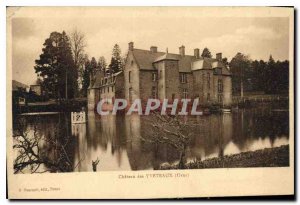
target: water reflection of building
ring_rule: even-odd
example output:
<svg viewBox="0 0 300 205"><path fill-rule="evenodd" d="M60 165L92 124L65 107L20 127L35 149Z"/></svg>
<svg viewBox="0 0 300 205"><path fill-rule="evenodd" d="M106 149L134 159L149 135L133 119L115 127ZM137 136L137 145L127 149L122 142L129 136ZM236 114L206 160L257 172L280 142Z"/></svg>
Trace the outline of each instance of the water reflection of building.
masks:
<svg viewBox="0 0 300 205"><path fill-rule="evenodd" d="M49 141L54 141L61 144L66 145L65 150L69 159L76 167L75 171L92 171L92 160L99 158L100 162L97 169L98 171L109 170L134 170L157 169L159 165L165 162L173 163L178 161L179 157L178 151L170 146L165 144L151 144L141 139L150 135L151 124L147 116L140 116L136 115L124 116L120 115L116 116L111 115L105 116L100 116L92 112L88 112L88 120L86 124L71 124L69 114L34 116L19 116L25 118L28 125L28 135L32 135L34 127L36 127L39 135L43 136ZM230 114L188 117L188 120L195 122L196 126L188 131L192 133L190 145L187 150L186 155L189 159L215 157L238 153L242 151L251 151L268 147L278 146L289 143L289 117L288 112L277 112L261 109L253 109L249 110L241 110ZM57 147L50 144L40 144L43 153L52 160L58 160L61 155Z"/></svg>
<svg viewBox="0 0 300 205"><path fill-rule="evenodd" d="M239 149L239 150L244 151L260 149L267 147L274 147L276 139L282 136L288 136L289 130L289 117L288 112L275 112L268 108L256 108L258 109L246 110L241 110L233 114L233 120L235 123L235 128L233 131L233 141Z"/></svg>
<svg viewBox="0 0 300 205"><path fill-rule="evenodd" d="M227 144L231 141L233 125L232 120L232 114L223 114L221 115L213 115L206 117L196 117L196 122L200 125L196 127L190 132L195 133L192 139L190 147L190 153L188 153L188 158L193 158L202 159L208 157L222 157L224 154L224 150Z"/></svg>
<svg viewBox="0 0 300 205"><path fill-rule="evenodd" d="M84 155L87 153L88 147L87 149L86 136L86 124L84 123L72 124L72 136L76 138L76 149L74 161L74 166L78 166L74 168L76 169L75 170L87 171L81 162L81 160L84 160L86 156Z"/></svg>
<svg viewBox="0 0 300 205"><path fill-rule="evenodd" d="M151 169L152 167L151 163L152 161L152 153L150 152L144 152L142 140L142 132L144 128L145 128L141 122L141 118L142 117L137 114L134 114L130 115L126 115L125 120L125 126L127 142L127 152L130 165L132 170L134 170Z"/></svg>
<svg viewBox="0 0 300 205"><path fill-rule="evenodd" d="M88 101L88 109L90 110L94 110L97 105L98 102L103 99L109 99L113 100L117 98L123 99L124 97L124 76L122 71L117 73L112 74L108 74L101 71L97 71L95 76L91 76L90 79L90 86L89 86L87 95ZM108 101L102 106L107 109L111 109L111 103L110 105Z"/></svg>
<svg viewBox="0 0 300 205"><path fill-rule="evenodd" d="M105 170L130 170L127 157L125 146L125 141L123 129L123 118L117 119L115 115L100 116L92 112L88 112L87 132L83 141L78 141L78 152L83 152L85 156L81 163L82 167L78 167L78 171L92 171L92 161L94 161L98 158L100 161L97 168L98 171ZM77 157L77 161L81 160Z"/></svg>

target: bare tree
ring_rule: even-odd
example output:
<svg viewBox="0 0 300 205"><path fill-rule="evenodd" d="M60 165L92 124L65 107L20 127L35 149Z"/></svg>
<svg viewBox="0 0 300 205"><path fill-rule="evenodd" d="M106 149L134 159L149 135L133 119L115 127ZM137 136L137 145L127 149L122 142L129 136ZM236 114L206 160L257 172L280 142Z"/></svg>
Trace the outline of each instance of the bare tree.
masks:
<svg viewBox="0 0 300 205"><path fill-rule="evenodd" d="M142 140L155 144L167 144L176 149L180 154L178 167L182 169L185 167L186 159L185 153L194 133L190 130L194 128L201 130L201 123L194 122L189 120L188 116L168 115L160 115L160 113L154 112L148 118L150 122L150 128L147 132L142 135Z"/></svg>
<svg viewBox="0 0 300 205"><path fill-rule="evenodd" d="M59 130L54 130L55 133L54 136L46 136L39 134L35 125L33 126L33 134L27 130L26 121L24 120L19 120L13 134L14 143L13 148L17 155L14 160L14 173L25 173L22 171L26 170L32 173L57 172L69 172L74 170L79 164L83 159L79 160L79 162L74 166L67 153L66 148L69 143L68 139L64 141L64 143L59 142L58 138L60 134L59 135ZM45 165L41 171L39 169L41 165Z"/></svg>
<svg viewBox="0 0 300 205"><path fill-rule="evenodd" d="M81 32L75 28L71 33L70 37L72 50L74 57L74 62L77 69L79 69L82 64L84 63L84 56L85 58L84 52L84 48L85 50L86 44L85 35Z"/></svg>

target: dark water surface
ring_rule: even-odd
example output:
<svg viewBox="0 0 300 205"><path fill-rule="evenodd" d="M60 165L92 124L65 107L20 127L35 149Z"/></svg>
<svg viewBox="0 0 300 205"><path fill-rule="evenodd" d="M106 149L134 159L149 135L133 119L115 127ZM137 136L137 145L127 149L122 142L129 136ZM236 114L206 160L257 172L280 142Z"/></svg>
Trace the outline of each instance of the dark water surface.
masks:
<svg viewBox="0 0 300 205"><path fill-rule="evenodd" d="M133 115L129 116L116 116L110 115L101 117L90 111L87 115L87 123L81 124L71 124L70 119L70 113L64 113L51 115L35 116L20 116L17 118L25 120L28 134L32 136L34 125L38 131L38 134L52 139L58 129L60 130L59 139L65 141L68 158L73 164L73 171L93 171L92 166L92 162L98 158L100 161L97 167L97 171L128 170L145 170L158 169L161 164L166 163L172 164L178 162L180 154L177 150L166 144L152 144L141 139L141 137L147 136L150 124L146 116ZM186 151L187 161L198 159L203 159L239 153L289 144L289 115L287 110L272 110L267 108L239 110L228 114L214 114L207 116L190 117L189 120L193 121L197 126L189 131L193 134L189 145ZM46 146L40 146L51 157L55 157L53 149ZM16 125L13 129L17 129ZM44 169L42 165L40 169Z"/></svg>

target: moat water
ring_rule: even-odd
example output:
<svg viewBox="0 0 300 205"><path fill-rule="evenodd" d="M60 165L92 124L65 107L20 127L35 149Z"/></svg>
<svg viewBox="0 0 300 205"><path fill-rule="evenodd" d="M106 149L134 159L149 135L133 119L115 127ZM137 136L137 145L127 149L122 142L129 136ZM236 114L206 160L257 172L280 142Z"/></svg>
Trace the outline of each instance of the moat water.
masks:
<svg viewBox="0 0 300 205"><path fill-rule="evenodd" d="M147 170L158 169L162 164L167 163L171 164L178 163L180 154L178 150L167 144L154 144L144 140L150 132L151 124L146 116L131 115L129 116L116 116L110 115L101 117L93 112L87 113L87 122L82 124L72 124L70 118L70 113L63 113L50 115L30 116L18 116L18 120L22 119L25 123L27 135L33 135L34 127L38 131L35 133L45 138L43 139L54 139L59 142L63 141L68 160L72 163L73 171L82 172L93 171L92 162L99 158L99 163L97 167L97 171L129 170ZM189 117L189 119L195 126L189 131L193 134L185 153L187 161L198 159L204 159L266 148L277 147L283 145L289 144L289 114L288 110L264 108L257 108L255 109L242 109L224 114L213 114L206 116ZM40 146L43 151L53 158L58 155L53 154L53 147ZM18 129L18 125L14 125L14 130ZM39 169L43 169L43 165Z"/></svg>

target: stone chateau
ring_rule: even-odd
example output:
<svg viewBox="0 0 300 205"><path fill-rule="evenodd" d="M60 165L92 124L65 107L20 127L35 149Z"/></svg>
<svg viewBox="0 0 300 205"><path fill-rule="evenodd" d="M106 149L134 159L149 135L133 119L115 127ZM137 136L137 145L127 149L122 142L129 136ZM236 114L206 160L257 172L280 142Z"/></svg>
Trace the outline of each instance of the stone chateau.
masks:
<svg viewBox="0 0 300 205"><path fill-rule="evenodd" d="M110 76L104 76L99 71L91 81L88 93L88 99L89 109L95 109L96 105L99 100L109 98L113 99L118 98L124 98L130 102L136 99L140 99L145 103L149 98L164 99L169 99L169 100L186 98L191 99L199 99L200 104L204 105L217 104L224 106L229 106L232 101L232 83L231 74L228 68L222 62L222 53L217 53L215 58L200 57L200 49L194 49L194 55L186 55L184 46L179 47L179 53L175 54L166 52L159 52L157 47L153 46L148 50L136 49L133 42L130 42L124 70Z"/></svg>

